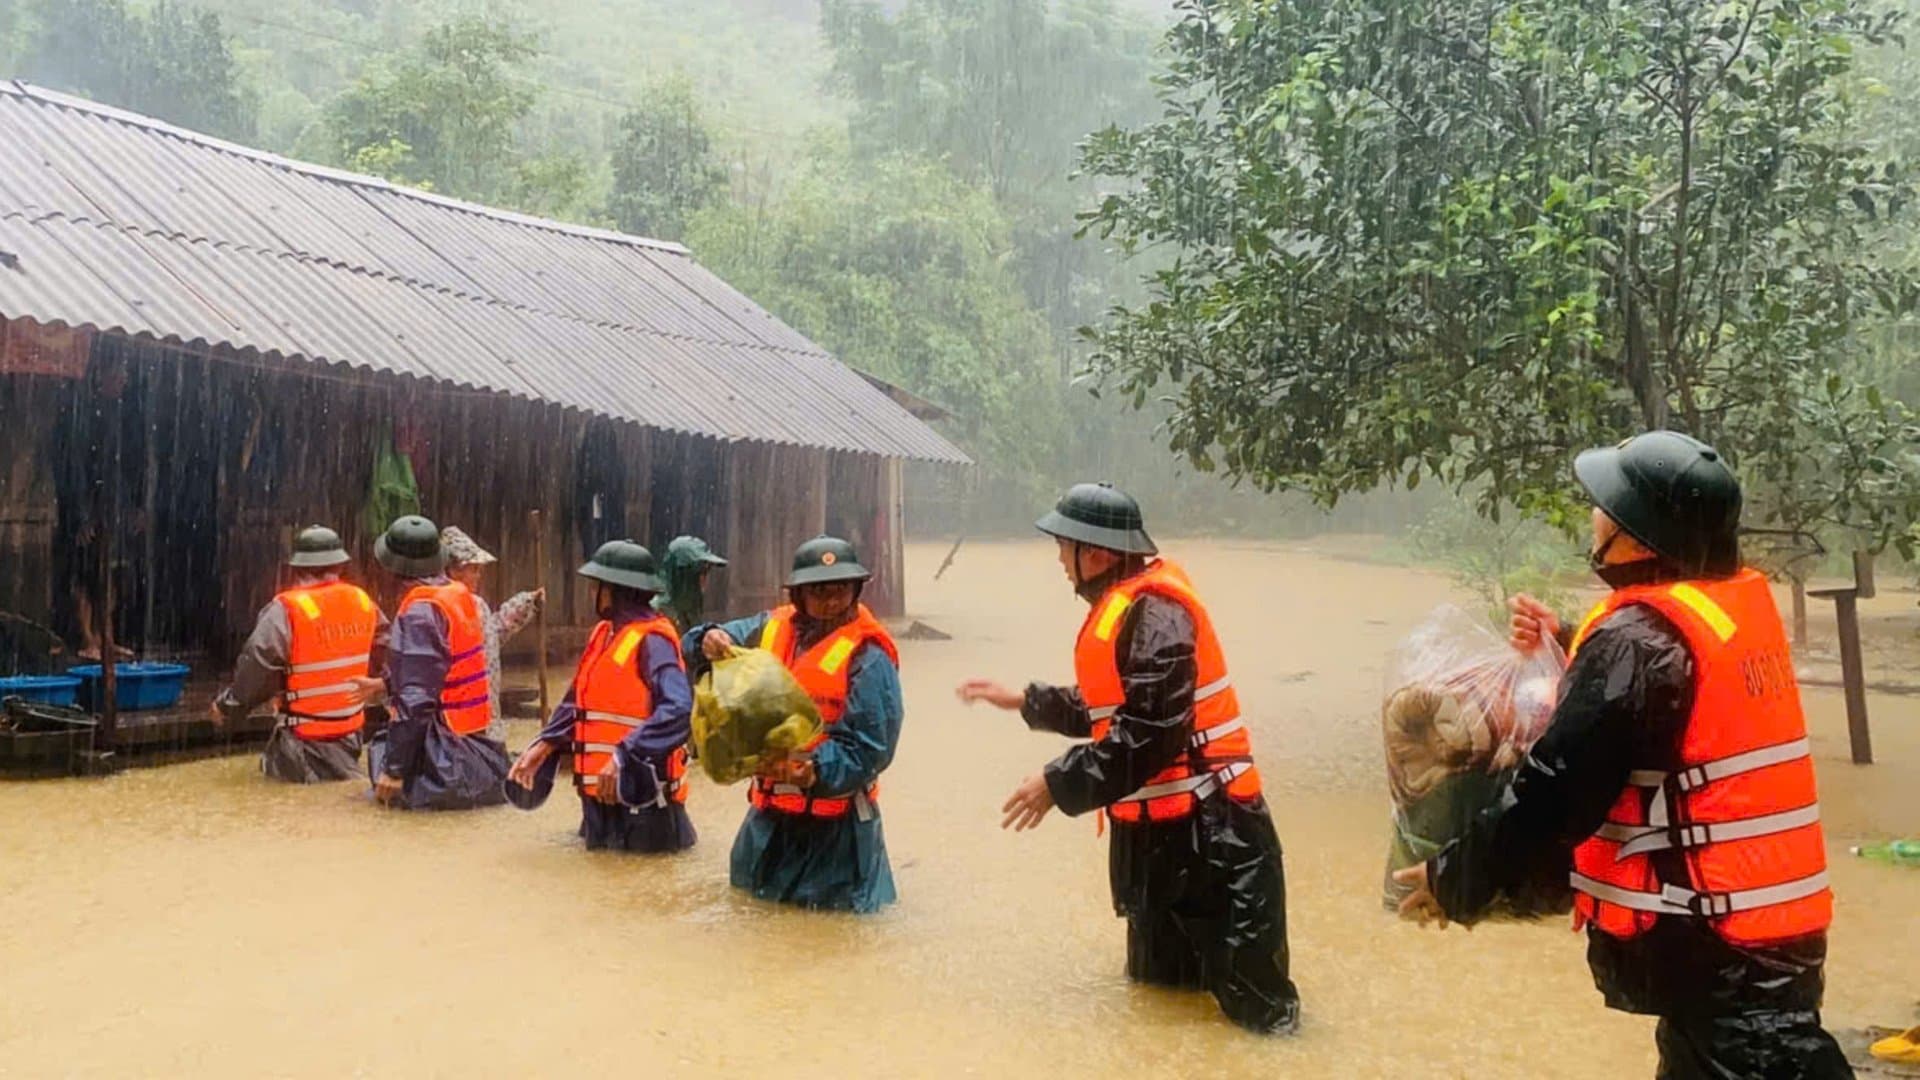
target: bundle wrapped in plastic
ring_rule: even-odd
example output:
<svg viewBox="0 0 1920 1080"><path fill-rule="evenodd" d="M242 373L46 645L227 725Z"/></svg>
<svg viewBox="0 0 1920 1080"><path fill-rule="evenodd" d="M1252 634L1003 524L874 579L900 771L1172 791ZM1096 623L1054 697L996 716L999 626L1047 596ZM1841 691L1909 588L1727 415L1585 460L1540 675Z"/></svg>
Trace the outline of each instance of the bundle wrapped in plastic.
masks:
<svg viewBox="0 0 1920 1080"><path fill-rule="evenodd" d="M714 663L695 688L692 722L693 742L700 763L711 779L726 785L751 777L763 762L804 749L822 732L823 724L814 703L784 665L770 653L757 649L736 649Z"/></svg>
<svg viewBox="0 0 1920 1080"><path fill-rule="evenodd" d="M1392 881L1392 872L1430 859L1500 797L1510 777L1551 721L1566 660L1557 643L1549 641L1529 656L1517 652L1487 624L1450 605L1435 609L1399 646L1387 664L1382 720L1388 779L1394 807L1384 900L1389 909L1396 907L1408 890ZM1523 913L1565 908L1564 883L1541 883L1524 896L1506 896L1508 910Z"/></svg>

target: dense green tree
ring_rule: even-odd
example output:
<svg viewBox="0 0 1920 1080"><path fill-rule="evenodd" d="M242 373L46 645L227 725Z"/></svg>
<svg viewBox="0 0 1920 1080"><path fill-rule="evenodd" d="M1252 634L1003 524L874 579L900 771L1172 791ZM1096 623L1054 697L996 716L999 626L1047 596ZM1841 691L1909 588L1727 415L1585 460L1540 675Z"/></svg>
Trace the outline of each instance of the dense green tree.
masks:
<svg viewBox="0 0 1920 1080"><path fill-rule="evenodd" d="M1093 332L1096 370L1133 401L1171 397L1170 446L1194 462L1272 489L1306 489L1323 500L1425 475L1480 494L1489 512L1506 502L1570 523L1569 453L1644 427L1677 426L1718 443L1756 480L1757 516L1845 523L1877 544L1895 536L1915 512L1911 421L1899 405L1857 387L1846 356L1865 320L1913 310L1913 282L1878 256L1874 222L1905 199L1905 175L1848 137L1847 75L1857 47L1887 29L1846 0L1756 0L1711 6L1640 0L1570 5L1549 0L1182 0L1156 123L1104 132L1088 146L1087 167L1120 182L1087 218L1091 228L1135 251L1161 250L1171 261L1150 276L1151 302L1121 306Z"/></svg>
<svg viewBox="0 0 1920 1080"><path fill-rule="evenodd" d="M430 30L415 48L388 63L376 64L329 105L324 119L336 157L351 167L458 196L485 201L505 201L517 180L516 131L533 107L535 94L516 73L537 54L535 40L508 25L476 17L461 17Z"/></svg>
<svg viewBox="0 0 1920 1080"><path fill-rule="evenodd" d="M258 104L254 92L243 83L223 24L217 14L167 0L159 0L148 8L131 8L122 0L35 0L19 30L27 42L20 52L21 72L30 80L170 121L184 127L242 141L254 137ZM20 17L10 9L4 17L8 21Z"/></svg>
<svg viewBox="0 0 1920 1080"><path fill-rule="evenodd" d="M1114 261L1097 245L1075 239L1073 214L1092 189L1075 179L1075 148L1088 134L1110 124L1143 120L1151 115L1153 30L1146 21L1106 0L912 0L884 7L869 0L823 0L823 28L832 53L834 85L854 103L850 127L856 151L871 156L909 150L946 163L960 178L986 186L1015 223L1019 273L1032 301L1048 313L1062 338L1111 300Z"/></svg>
<svg viewBox="0 0 1920 1080"><path fill-rule="evenodd" d="M846 362L914 390L953 409L959 417L954 433L982 462L990 493L1018 495L1011 505L1024 514L1049 482L1044 470L1058 455L1060 385L1054 376L1047 329L1005 266L1012 246L1009 224L991 199L935 164L903 156L858 160L837 147L813 152L776 202L726 205L695 215L687 240L706 265Z"/></svg>
<svg viewBox="0 0 1920 1080"><path fill-rule="evenodd" d="M625 113L620 120L619 137L612 150L613 185L607 212L620 230L638 235L676 241L682 238L689 218L724 193L728 173L716 153L712 135L688 80L677 78L658 83L643 94L642 103Z"/></svg>

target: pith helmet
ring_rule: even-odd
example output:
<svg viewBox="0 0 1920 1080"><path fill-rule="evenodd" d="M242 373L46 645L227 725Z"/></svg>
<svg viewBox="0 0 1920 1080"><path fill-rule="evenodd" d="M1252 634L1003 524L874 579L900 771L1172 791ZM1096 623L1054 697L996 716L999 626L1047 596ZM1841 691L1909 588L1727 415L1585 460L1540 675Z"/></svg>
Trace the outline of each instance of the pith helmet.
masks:
<svg viewBox="0 0 1920 1080"><path fill-rule="evenodd" d="M1714 448L1689 436L1669 431L1653 431L1632 438L1614 447L1586 451L1575 458L1575 475L1598 507L1609 515L1625 532L1687 574L1729 575L1739 568L1738 528L1743 499L1738 479Z"/></svg>
<svg viewBox="0 0 1920 1080"><path fill-rule="evenodd" d="M665 584L659 576L655 558L647 548L630 540L614 540L601 545L586 564L579 569L578 575L609 584L657 594L665 590Z"/></svg>
<svg viewBox="0 0 1920 1080"><path fill-rule="evenodd" d="M795 552L790 575L786 583L788 587L846 581L867 581L873 575L859 563L855 548L848 541L828 536L822 536L803 543Z"/></svg>
<svg viewBox="0 0 1920 1080"><path fill-rule="evenodd" d="M1039 530L1055 537L1127 554L1150 556L1157 554L1157 547L1145 530L1142 512L1134 498L1106 483L1084 483L1073 486L1036 524Z"/></svg>
<svg viewBox="0 0 1920 1080"><path fill-rule="evenodd" d="M397 518L375 542L375 555L380 564L392 573L405 578L427 578L444 571L446 560L439 529L429 520L416 514Z"/></svg>
<svg viewBox="0 0 1920 1080"><path fill-rule="evenodd" d="M297 568L323 568L344 564L350 561L340 536L332 529L316 524L303 529L294 537L288 565Z"/></svg>

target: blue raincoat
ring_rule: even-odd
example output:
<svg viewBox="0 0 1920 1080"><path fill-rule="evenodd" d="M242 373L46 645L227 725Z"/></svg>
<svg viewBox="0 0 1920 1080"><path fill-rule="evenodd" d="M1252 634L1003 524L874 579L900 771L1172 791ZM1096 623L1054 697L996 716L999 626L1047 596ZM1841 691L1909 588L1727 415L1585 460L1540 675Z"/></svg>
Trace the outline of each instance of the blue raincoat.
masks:
<svg viewBox="0 0 1920 1080"><path fill-rule="evenodd" d="M686 743L690 734L691 694L686 672L671 643L649 634L634 660L652 695L653 709L646 723L630 732L616 749L621 805L612 807L581 795L582 821L579 832L588 849L612 849L639 852L670 852L692 847L698 835L683 805L670 799L661 800L660 779L665 775L668 758ZM537 738L557 747L538 772L530 801L544 801L560 762L571 749L578 705L572 685ZM616 637L628 624L652 615L648 606L628 602L615 607L611 619Z"/></svg>
<svg viewBox="0 0 1920 1080"><path fill-rule="evenodd" d="M439 610L429 603L417 602L403 609L392 622L385 675L392 721L368 748L369 777L385 774L404 780L403 794L396 806L418 810L468 809L505 803L504 779L510 765L503 744L482 734L456 735L441 716L440 697L452 660L447 623ZM442 586L448 579L437 576L421 583Z"/></svg>
<svg viewBox="0 0 1920 1080"><path fill-rule="evenodd" d="M878 807L867 821L852 813L832 820L750 808L737 834L731 856L731 883L761 898L809 908L874 912L897 899L885 843ZM871 786L892 761L900 735L904 711L897 668L883 649L868 643L850 658L847 708L840 721L827 727L828 738L811 752L817 778L811 794L830 797L850 796ZM721 628L737 643L757 643L769 617L764 613L722 624L706 624L690 631L683 644L691 674L696 678L710 666L698 645L708 631ZM796 619L797 648L806 649L832 629Z"/></svg>

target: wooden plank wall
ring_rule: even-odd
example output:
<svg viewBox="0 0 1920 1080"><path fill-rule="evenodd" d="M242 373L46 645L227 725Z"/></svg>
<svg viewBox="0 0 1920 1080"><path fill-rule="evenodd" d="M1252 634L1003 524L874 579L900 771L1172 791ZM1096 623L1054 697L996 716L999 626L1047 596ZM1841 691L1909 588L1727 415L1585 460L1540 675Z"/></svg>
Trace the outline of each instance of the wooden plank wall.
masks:
<svg viewBox="0 0 1920 1080"><path fill-rule="evenodd" d="M578 472L583 446L612 447L626 476L617 527L661 554L674 535L699 534L732 562L709 582L709 611L728 616L778 603L794 546L825 531L849 536L881 577L870 596L892 613L900 609L898 472L880 458L761 443L725 443L594 418L546 404L256 357L118 340L129 359L163 373L173 387L153 430L204 433L205 453L175 462L156 444L158 493L163 502L178 483L209 484L218 535L206 537L210 620L177 650L224 666L282 581L284 554L295 529L318 522L340 531L355 559L348 573L391 607L401 590L373 560L373 534L362 520L379 433L395 426L414 458L423 511L439 525L457 524L500 559L484 588L494 600L544 584L556 624L572 624L554 643L559 655L577 647L592 619L589 592L574 573L588 553ZM54 400L71 398L72 381L36 376L0 375L0 601L1 608L45 619L55 510L47 434ZM547 566L536 566L530 510L543 510ZM532 649L529 634L510 653Z"/></svg>

